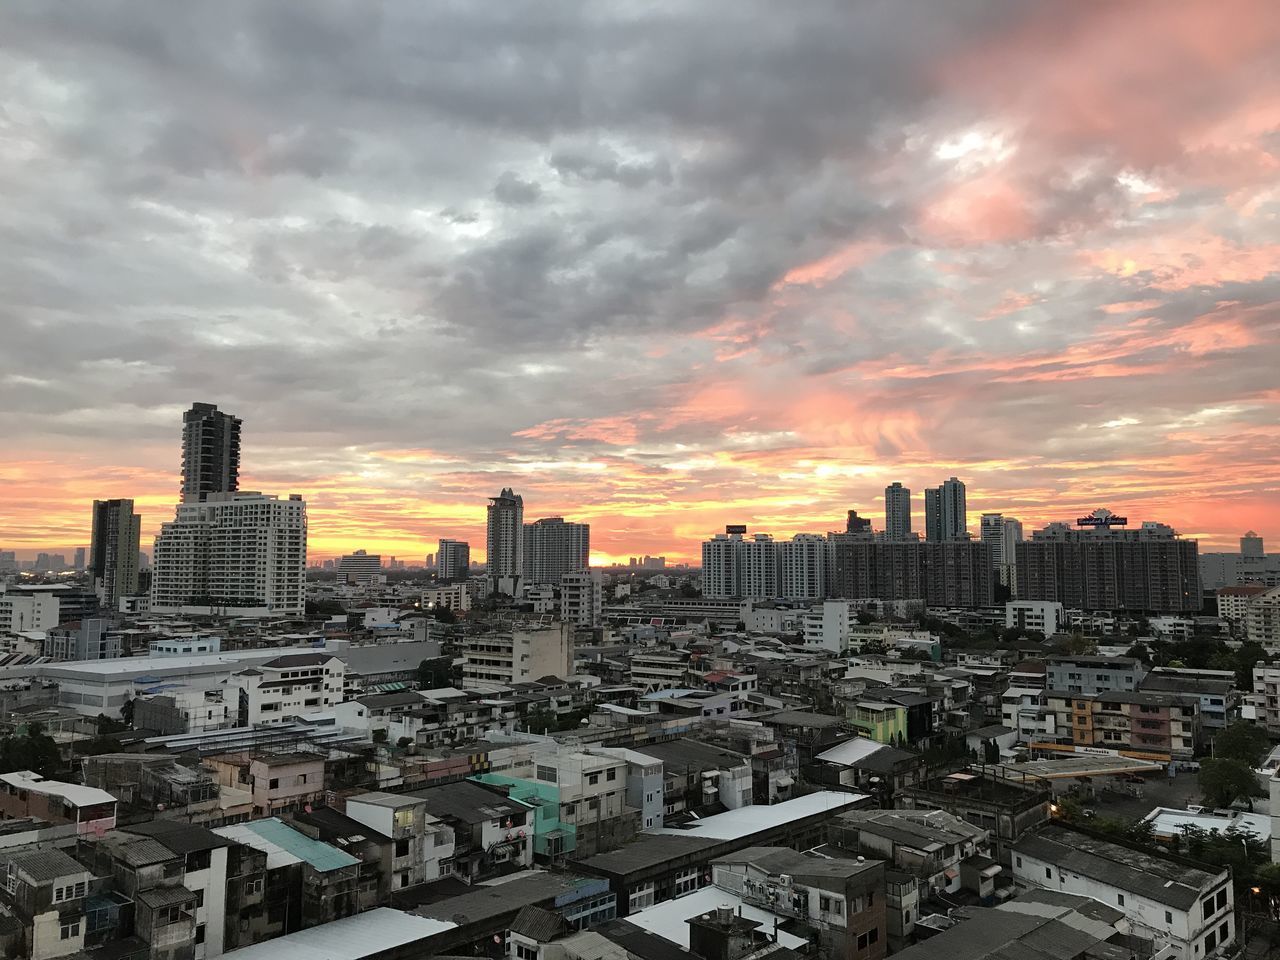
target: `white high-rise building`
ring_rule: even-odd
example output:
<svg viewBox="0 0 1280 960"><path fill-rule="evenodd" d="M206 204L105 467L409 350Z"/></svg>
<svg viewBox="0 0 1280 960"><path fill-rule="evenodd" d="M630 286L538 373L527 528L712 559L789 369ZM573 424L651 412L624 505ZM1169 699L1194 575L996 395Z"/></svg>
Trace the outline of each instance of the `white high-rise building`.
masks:
<svg viewBox="0 0 1280 960"><path fill-rule="evenodd" d="M791 540L779 544L780 589L777 595L788 600L816 600L824 597L826 562L828 545L825 536L813 534L798 534Z"/></svg>
<svg viewBox="0 0 1280 960"><path fill-rule="evenodd" d="M523 499L510 488L504 488L498 496L490 498L487 517L486 561L489 590L515 597L519 595L524 582Z"/></svg>
<svg viewBox="0 0 1280 960"><path fill-rule="evenodd" d="M1001 527L1001 564L997 567L1001 583L1009 588L1017 596L1017 544L1024 540L1023 525L1020 520L1010 517L1003 517Z"/></svg>
<svg viewBox="0 0 1280 960"><path fill-rule="evenodd" d="M590 627L600 626L602 619L602 581L600 571L582 570L564 574L560 582L560 616L563 621L579 626Z"/></svg>
<svg viewBox="0 0 1280 960"><path fill-rule="evenodd" d="M567 522L562 517L549 517L524 525L524 579L526 584L559 584L565 574L585 570L590 566L590 524Z"/></svg>
<svg viewBox="0 0 1280 960"><path fill-rule="evenodd" d="M378 554L370 554L363 550L357 550L352 553L339 558L336 567L336 579L338 583L363 587L378 583L382 573L382 557Z"/></svg>
<svg viewBox="0 0 1280 960"><path fill-rule="evenodd" d="M449 581L468 578L469 573L470 559L468 542L445 538L439 540L436 558L437 572L437 579L441 581Z"/></svg>
<svg viewBox="0 0 1280 960"><path fill-rule="evenodd" d="M884 539L891 541L910 539L912 530L911 509L911 490L899 482L894 482L885 488L885 516Z"/></svg>
<svg viewBox="0 0 1280 960"><path fill-rule="evenodd" d="M179 503L174 521L163 524L155 543L150 606L151 612L195 614L231 611L241 613L302 615L305 611L307 526L306 507L300 495L291 495L285 500L255 492L210 493L205 500Z"/></svg>
<svg viewBox="0 0 1280 960"><path fill-rule="evenodd" d="M741 597L753 599L770 599L778 596L779 581L778 576L778 545L770 534L755 534L738 543L739 565L739 588Z"/></svg>
<svg viewBox="0 0 1280 960"><path fill-rule="evenodd" d="M704 598L713 599L740 597L738 549L742 542L742 532L726 532L702 543L702 594Z"/></svg>

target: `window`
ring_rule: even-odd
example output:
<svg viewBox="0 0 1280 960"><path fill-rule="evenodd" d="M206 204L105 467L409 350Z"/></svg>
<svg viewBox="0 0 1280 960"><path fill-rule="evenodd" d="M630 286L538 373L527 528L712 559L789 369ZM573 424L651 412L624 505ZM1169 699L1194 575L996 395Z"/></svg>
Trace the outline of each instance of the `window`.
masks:
<svg viewBox="0 0 1280 960"><path fill-rule="evenodd" d="M606 781L616 781L617 777L617 768L610 768L606 774Z"/></svg>
<svg viewBox="0 0 1280 960"><path fill-rule="evenodd" d="M599 781L599 773L593 773L587 775L587 785L592 786L597 785Z"/></svg>
<svg viewBox="0 0 1280 960"><path fill-rule="evenodd" d="M1202 900L1202 907L1203 919L1207 920L1214 914L1215 910L1213 896L1209 896Z"/></svg>
<svg viewBox="0 0 1280 960"><path fill-rule="evenodd" d="M204 904L204 889L194 891L195 899L194 909L202 908Z"/></svg>
<svg viewBox="0 0 1280 960"><path fill-rule="evenodd" d="M1218 933L1220 941L1225 944L1230 940L1230 924L1228 920L1220 926Z"/></svg>
<svg viewBox="0 0 1280 960"><path fill-rule="evenodd" d="M832 902L830 897L824 896L820 896L820 900L819 904L821 912L830 912Z"/></svg>
<svg viewBox="0 0 1280 960"><path fill-rule="evenodd" d="M1117 901L1118 905L1123 907L1125 904L1125 896L1122 894L1117 894Z"/></svg>
<svg viewBox="0 0 1280 960"><path fill-rule="evenodd" d="M1218 910L1225 908L1227 900L1227 893L1226 888L1224 888L1217 893L1216 905Z"/></svg>
<svg viewBox="0 0 1280 960"><path fill-rule="evenodd" d="M269 789L277 789L279 786L279 782L278 778L271 778L269 781Z"/></svg>
<svg viewBox="0 0 1280 960"><path fill-rule="evenodd" d="M195 944L202 944L205 942L206 932L206 924L200 924L196 926L195 935Z"/></svg>
<svg viewBox="0 0 1280 960"><path fill-rule="evenodd" d="M1206 954L1212 952L1215 948L1217 944L1217 936L1216 931L1210 931L1206 936L1204 942L1204 950Z"/></svg>
<svg viewBox="0 0 1280 960"><path fill-rule="evenodd" d="M1045 877L1048 879L1052 879L1052 867L1045 867Z"/></svg>
<svg viewBox="0 0 1280 960"><path fill-rule="evenodd" d="M542 781L555 783L557 780L557 773L556 768L542 765L537 765L536 770L536 778Z"/></svg>
<svg viewBox="0 0 1280 960"><path fill-rule="evenodd" d="M261 893L263 889L263 881L261 878L246 881L243 892L247 895L256 895Z"/></svg>
<svg viewBox="0 0 1280 960"><path fill-rule="evenodd" d="M1168 924L1172 924L1173 920L1173 916L1171 911L1165 910L1165 922Z"/></svg>
<svg viewBox="0 0 1280 960"><path fill-rule="evenodd" d="M628 904L629 912L632 913L654 904L654 884L650 882L638 886L630 893Z"/></svg>
<svg viewBox="0 0 1280 960"><path fill-rule="evenodd" d="M80 934L80 922L78 918L77 920L67 923L60 924L60 940L66 940L78 938Z"/></svg>
<svg viewBox="0 0 1280 960"><path fill-rule="evenodd" d="M588 806L589 810L595 811L599 809L599 800L596 798L591 798L588 802Z"/></svg>
<svg viewBox="0 0 1280 960"><path fill-rule="evenodd" d="M179 922L185 917L185 912L181 906L175 905L162 908L155 913L155 921L156 925L161 926L171 925Z"/></svg>
<svg viewBox="0 0 1280 960"><path fill-rule="evenodd" d="M699 868L689 868L677 874L675 880L673 891L673 897L679 897L692 892L699 888Z"/></svg>
<svg viewBox="0 0 1280 960"><path fill-rule="evenodd" d="M538 950L534 947L530 947L520 943L516 943L515 949L517 960L535 960L538 956Z"/></svg>
<svg viewBox="0 0 1280 960"><path fill-rule="evenodd" d="M1022 859L1020 856L1016 856L1016 866L1021 869L1022 866Z"/></svg>

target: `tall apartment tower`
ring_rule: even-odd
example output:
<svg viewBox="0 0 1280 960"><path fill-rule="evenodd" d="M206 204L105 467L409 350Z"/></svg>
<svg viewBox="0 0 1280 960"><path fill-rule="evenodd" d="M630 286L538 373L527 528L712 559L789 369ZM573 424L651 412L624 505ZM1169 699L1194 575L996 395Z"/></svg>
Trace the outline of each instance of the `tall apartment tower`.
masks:
<svg viewBox="0 0 1280 960"><path fill-rule="evenodd" d="M980 519L980 538L982 542L989 544L991 549L992 561L997 570L1004 560L1003 549L1003 529L1004 519L1002 513L983 513Z"/></svg>
<svg viewBox="0 0 1280 960"><path fill-rule="evenodd" d="M240 455L241 420L218 409L216 405L196 402L183 416L183 450L181 502L202 502L211 494L237 492Z"/></svg>
<svg viewBox="0 0 1280 960"><path fill-rule="evenodd" d="M589 569L590 539L590 524L567 522L562 517L549 517L524 525L524 577L527 584L559 585L566 574Z"/></svg>
<svg viewBox="0 0 1280 960"><path fill-rule="evenodd" d="M248 615L284 614L301 616L305 611L305 590L307 527L306 506L300 495L291 495L285 500L248 491L210 494L206 499L177 505L175 520L163 524L155 542L154 563L151 585L151 611L166 613L205 614L236 611Z"/></svg>
<svg viewBox="0 0 1280 960"><path fill-rule="evenodd" d="M911 510L911 490L905 487L899 482L894 482L885 488L885 516L884 539L890 541L909 540L912 531Z"/></svg>
<svg viewBox="0 0 1280 960"><path fill-rule="evenodd" d="M1254 560L1260 560L1265 557L1264 538L1251 529L1240 538L1240 553L1242 557Z"/></svg>
<svg viewBox="0 0 1280 960"><path fill-rule="evenodd" d="M140 516L134 513L134 501L130 499L94 500L93 507L91 541L88 563L95 591L102 606L114 610L120 597L137 594L139 586L140 546Z"/></svg>
<svg viewBox="0 0 1280 960"><path fill-rule="evenodd" d="M930 488L925 490L926 540L932 542L967 539L967 505L965 484L953 476L936 488Z"/></svg>
<svg viewBox="0 0 1280 960"><path fill-rule="evenodd" d="M436 558L437 570L437 580L442 581L465 579L469 576L470 559L468 542L445 538L439 541Z"/></svg>
<svg viewBox="0 0 1280 960"><path fill-rule="evenodd" d="M498 592L514 597L519 596L524 580L524 550L523 499L510 488L503 488L498 496L490 498L487 517L486 562L490 592Z"/></svg>
<svg viewBox="0 0 1280 960"><path fill-rule="evenodd" d="M1022 522L1012 517L1004 517L1001 526L1001 563L998 569L1001 584L1007 586L1017 597L1017 545L1023 541L1024 531Z"/></svg>

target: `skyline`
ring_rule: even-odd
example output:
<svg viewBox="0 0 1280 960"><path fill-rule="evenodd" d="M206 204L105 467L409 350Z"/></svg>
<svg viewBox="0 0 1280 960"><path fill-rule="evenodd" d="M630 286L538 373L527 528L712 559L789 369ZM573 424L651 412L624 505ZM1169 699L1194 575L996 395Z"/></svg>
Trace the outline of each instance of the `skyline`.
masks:
<svg viewBox="0 0 1280 960"><path fill-rule="evenodd" d="M87 543L93 499L134 498L146 550L178 501L182 410L199 399L244 418L240 489L307 498L313 558L359 549L421 560L442 536L467 540L482 559L486 500L506 485L525 496L528 519L558 515L592 525L593 560L664 554L673 562L696 560L699 542L732 521L780 536L839 528L850 507L883 527L883 486L897 479L913 490L913 528L923 532L923 490L955 474L968 485L969 530L987 510L1015 516L1030 530L1100 508L1171 525L1206 549L1233 549L1246 529L1280 538L1280 188L1280 8L1268 3L1076 5L957 2L916 15L896 4L812 3L778 18L771 4L710 1L687 7L312 5L297 9L241 3L151 13L143 5L12 3L0 15L0 70L10 94L0 120L0 185L8 201L0 238L0 401L7 412L0 477L0 550L67 552Z"/></svg>

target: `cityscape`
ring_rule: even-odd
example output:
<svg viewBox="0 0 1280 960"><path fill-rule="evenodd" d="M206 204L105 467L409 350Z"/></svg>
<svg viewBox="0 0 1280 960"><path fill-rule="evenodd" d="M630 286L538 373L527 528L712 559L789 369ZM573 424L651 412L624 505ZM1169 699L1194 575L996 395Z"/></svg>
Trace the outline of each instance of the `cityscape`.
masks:
<svg viewBox="0 0 1280 960"><path fill-rule="evenodd" d="M1280 953L1280 282L1280 7L1255 0L1199 4L865 3L412 3L40 4L1 8L0 211L0 398L0 958L43 960L1264 960Z"/></svg>

